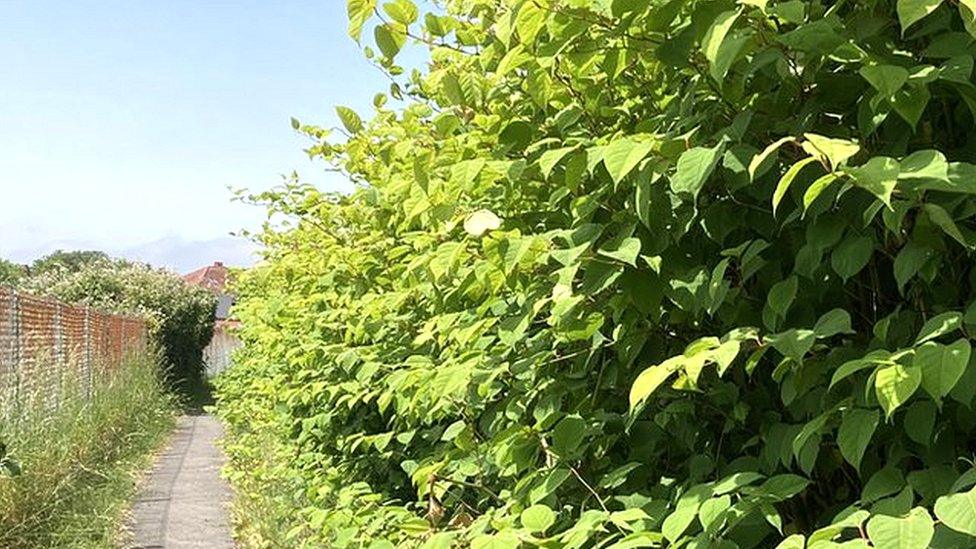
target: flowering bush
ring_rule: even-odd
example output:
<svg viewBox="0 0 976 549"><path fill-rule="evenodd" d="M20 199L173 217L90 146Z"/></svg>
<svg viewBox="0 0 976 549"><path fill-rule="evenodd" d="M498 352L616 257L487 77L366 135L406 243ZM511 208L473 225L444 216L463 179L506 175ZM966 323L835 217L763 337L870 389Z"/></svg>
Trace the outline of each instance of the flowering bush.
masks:
<svg viewBox="0 0 976 549"><path fill-rule="evenodd" d="M199 287L188 285L177 275L165 269L158 269L142 264L110 259L97 259L73 269L52 268L22 281L21 286L28 292L52 296L68 302L86 304L107 311L136 314L148 320L151 334L161 348L172 379L196 382L203 374L203 350L212 339L216 301L214 294Z"/></svg>

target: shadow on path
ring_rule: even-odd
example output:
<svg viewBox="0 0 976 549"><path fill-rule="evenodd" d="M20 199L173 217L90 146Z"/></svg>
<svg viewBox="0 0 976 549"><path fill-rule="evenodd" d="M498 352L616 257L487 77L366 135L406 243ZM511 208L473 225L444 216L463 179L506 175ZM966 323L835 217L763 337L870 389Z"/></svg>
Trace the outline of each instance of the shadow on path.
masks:
<svg viewBox="0 0 976 549"><path fill-rule="evenodd" d="M206 415L206 407L211 406L215 403L212 393L213 387L208 379L200 379L198 380L181 380L173 390L179 400L180 406L184 414L192 416Z"/></svg>

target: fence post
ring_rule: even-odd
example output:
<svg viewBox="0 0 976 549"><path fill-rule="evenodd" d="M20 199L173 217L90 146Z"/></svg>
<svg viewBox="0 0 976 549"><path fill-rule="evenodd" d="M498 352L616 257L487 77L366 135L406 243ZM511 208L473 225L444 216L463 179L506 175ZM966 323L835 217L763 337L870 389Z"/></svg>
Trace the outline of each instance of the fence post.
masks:
<svg viewBox="0 0 976 549"><path fill-rule="evenodd" d="M10 314L13 342L11 348L11 363L13 368L14 378L14 386L13 405L15 409L19 409L21 405L21 388L22 384L21 375L21 315L18 291L11 291L11 297Z"/></svg>
<svg viewBox="0 0 976 549"><path fill-rule="evenodd" d="M55 307L53 323L54 349L54 366L58 381L55 391L54 404L55 408L59 407L62 401L64 390L64 381L65 373L63 351L63 341L62 320L63 316L61 302L55 302Z"/></svg>
<svg viewBox="0 0 976 549"><path fill-rule="evenodd" d="M86 392L85 396L87 401L91 400L92 394L93 378L91 348L92 339L91 328L91 311L90 307L86 305L84 309L84 345L83 374L86 378Z"/></svg>

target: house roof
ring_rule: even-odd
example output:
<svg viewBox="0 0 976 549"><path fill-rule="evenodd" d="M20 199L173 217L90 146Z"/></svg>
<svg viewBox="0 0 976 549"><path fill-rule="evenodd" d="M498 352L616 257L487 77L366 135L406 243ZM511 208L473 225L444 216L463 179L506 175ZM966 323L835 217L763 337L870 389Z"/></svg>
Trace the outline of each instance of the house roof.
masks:
<svg viewBox="0 0 976 549"><path fill-rule="evenodd" d="M228 275L228 270L223 263L218 261L212 265L204 267L183 276L184 279L187 283L203 287L216 293L224 293Z"/></svg>

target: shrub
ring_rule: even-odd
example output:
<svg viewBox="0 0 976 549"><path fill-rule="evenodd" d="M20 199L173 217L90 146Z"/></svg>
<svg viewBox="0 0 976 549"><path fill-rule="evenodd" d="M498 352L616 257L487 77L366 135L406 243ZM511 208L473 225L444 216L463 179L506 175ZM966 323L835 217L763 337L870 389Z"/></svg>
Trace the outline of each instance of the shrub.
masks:
<svg viewBox="0 0 976 549"><path fill-rule="evenodd" d="M267 262L244 277L238 306L246 348L219 387L221 413L230 422L232 470L248 488L243 504L271 510L241 527L256 543L319 546L581 546L794 547L969 547L976 541L972 458L976 372L969 338L976 327L972 250L976 243L973 56L976 31L973 2L932 0L799 1L453 0L422 19L411 1L349 0L351 35L373 24L378 61L396 79L390 95L410 101L391 111L380 94L372 121L340 107L347 140L330 139L330 130L294 123L314 140L309 154L326 158L362 185L349 196L324 195L297 183L255 198L298 221L289 229L266 232ZM394 59L408 38L429 44L431 67L405 75Z"/></svg>
<svg viewBox="0 0 976 549"><path fill-rule="evenodd" d="M90 265L110 261L111 259L106 253L99 251L70 251L58 250L36 260L30 265L29 270L32 275L42 275L48 273L60 271L77 272Z"/></svg>
<svg viewBox="0 0 976 549"><path fill-rule="evenodd" d="M188 285L177 275L167 270L119 260L97 260L75 269L54 269L26 280L21 284L27 291L50 295L71 303L81 303L109 311L137 314L149 320L151 335L163 351L164 362L173 380L194 383L201 379L204 369L202 352L212 339L216 299L213 294L199 287Z"/></svg>
<svg viewBox="0 0 976 549"><path fill-rule="evenodd" d="M0 285L14 285L21 279L24 274L24 268L21 266L6 260L0 258Z"/></svg>

